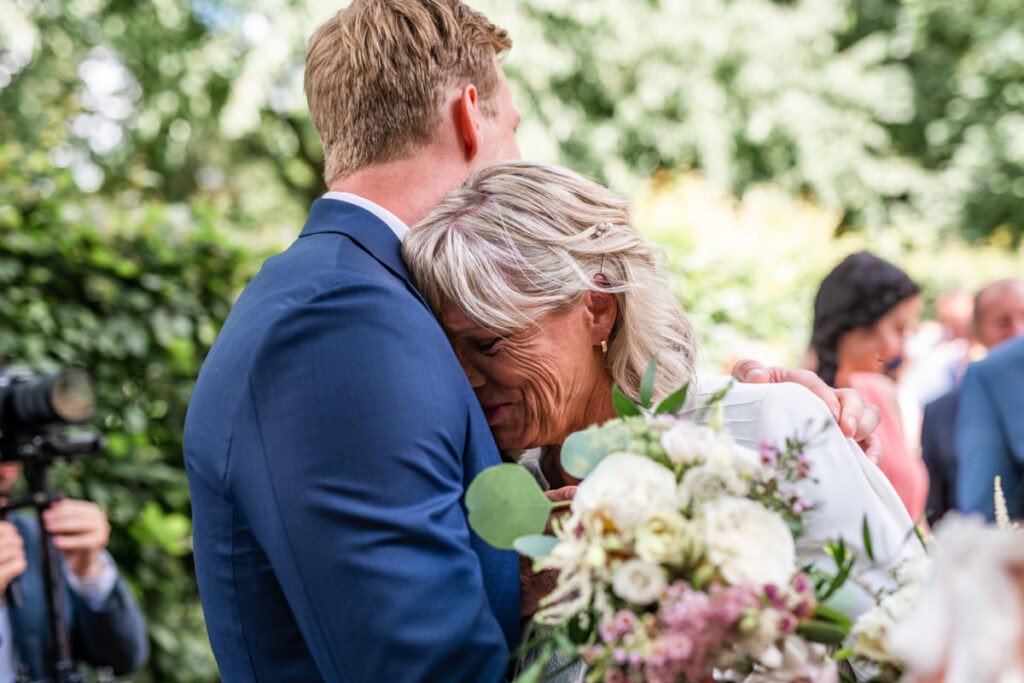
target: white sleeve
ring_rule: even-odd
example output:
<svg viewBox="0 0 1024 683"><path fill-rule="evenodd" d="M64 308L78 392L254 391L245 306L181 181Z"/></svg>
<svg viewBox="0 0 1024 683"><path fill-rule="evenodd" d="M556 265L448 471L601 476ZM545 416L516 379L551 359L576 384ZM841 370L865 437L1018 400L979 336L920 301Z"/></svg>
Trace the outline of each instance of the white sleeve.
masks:
<svg viewBox="0 0 1024 683"><path fill-rule="evenodd" d="M895 491L883 473L869 461L854 441L844 436L824 403L803 386L791 383L749 384L736 382L723 399L726 429L740 445L757 450L759 441L766 439L782 447L787 437L815 435L805 452L811 462L811 479L798 484L805 498L817 507L804 514L804 532L797 544L797 551L803 561L832 563L823 552L824 544L842 538L846 546L855 553L861 578L874 589L894 585L886 571L909 554L920 554L923 550L915 535L912 521ZM865 551L862 528L866 516L876 565L872 567ZM721 378L701 387L700 403L726 384L727 378ZM858 611L871 605L853 597L855 604L846 606Z"/></svg>
<svg viewBox="0 0 1024 683"><path fill-rule="evenodd" d="M79 577L67 568L64 573L68 586L94 611L98 611L106 601L115 587L119 575L115 563L105 549L98 557L102 567L98 573L89 577Z"/></svg>

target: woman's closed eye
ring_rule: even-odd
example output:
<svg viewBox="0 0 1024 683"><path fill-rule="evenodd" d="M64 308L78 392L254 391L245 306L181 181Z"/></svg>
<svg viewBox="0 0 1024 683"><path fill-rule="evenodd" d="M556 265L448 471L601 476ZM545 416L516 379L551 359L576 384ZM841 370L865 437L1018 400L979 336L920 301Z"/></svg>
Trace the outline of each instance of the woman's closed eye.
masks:
<svg viewBox="0 0 1024 683"><path fill-rule="evenodd" d="M475 349L478 352L487 355L493 354L496 350L496 344L503 339L500 337L494 337L483 340L479 340L474 343Z"/></svg>

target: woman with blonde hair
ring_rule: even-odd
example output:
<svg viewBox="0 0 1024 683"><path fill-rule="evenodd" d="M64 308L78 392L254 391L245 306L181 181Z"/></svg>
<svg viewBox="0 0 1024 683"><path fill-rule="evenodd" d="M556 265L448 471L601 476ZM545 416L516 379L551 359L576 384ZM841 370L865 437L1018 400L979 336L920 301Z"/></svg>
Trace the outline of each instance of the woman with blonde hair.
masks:
<svg viewBox="0 0 1024 683"><path fill-rule="evenodd" d="M566 169L528 162L500 162L485 165L410 231L403 248L407 265L427 303L436 313L477 396L499 448L509 453L540 448L534 474L551 489L575 482L559 466L560 445L570 433L615 417L612 384L637 399L643 370L654 355L659 358L655 400L693 380L698 347L695 330L669 288L661 268L659 253L632 225L627 199ZM826 541L842 536L855 553L862 539L861 524L866 517L872 532L874 556L881 559L876 579L884 584L884 568L912 550L906 542L912 524L891 485L851 439L846 438L823 403L802 385L784 384L737 384L724 398L725 426L739 443L753 448L763 438L779 443L813 424L828 425L808 448L814 481L803 493L820 504L805 516L805 531L797 546L805 558L816 555ZM704 396L724 386L721 378L701 385Z"/></svg>

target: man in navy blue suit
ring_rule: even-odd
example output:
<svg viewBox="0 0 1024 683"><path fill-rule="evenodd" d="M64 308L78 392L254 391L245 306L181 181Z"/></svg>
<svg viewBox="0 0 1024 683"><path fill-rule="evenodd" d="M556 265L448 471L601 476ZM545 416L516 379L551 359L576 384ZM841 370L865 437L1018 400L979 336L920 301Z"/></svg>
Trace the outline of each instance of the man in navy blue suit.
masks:
<svg viewBox="0 0 1024 683"><path fill-rule="evenodd" d="M469 532L462 500L465 488L479 471L500 461L483 413L443 333L409 279L399 248L404 232L486 161L519 157L514 133L520 119L496 56L511 46L506 33L456 0L357 0L314 32L308 47L305 84L311 115L324 147L328 195L315 202L301 235L287 251L268 260L238 300L203 366L190 404L185 433L185 459L192 495L196 568L211 643L225 681L495 681L504 677L529 600L521 601L517 555L489 547ZM857 398L826 393L835 411L860 421L864 409ZM792 379L787 373L754 365L760 381ZM870 410L861 422L869 432L875 420Z"/></svg>
<svg viewBox="0 0 1024 683"><path fill-rule="evenodd" d="M958 505L963 512L980 512L990 521L994 519L993 481L996 476L1000 477L1011 517L1018 518L1024 517L1024 373L1024 336L1019 336L995 347L986 358L969 366L963 382L956 425L956 439L958 462Z"/></svg>
<svg viewBox="0 0 1024 683"><path fill-rule="evenodd" d="M411 283L399 251L404 231L486 161L519 157L514 134L520 119L496 56L511 45L506 33L456 0L358 0L317 29L308 46L305 83L312 120L323 141L329 194L314 203L303 233L287 251L267 261L236 303L202 369L190 405L185 434L185 454L193 506L196 569L212 646L225 681L495 681L504 677L520 622L519 563L515 553L494 550L470 534L461 502L465 487L479 471L500 461L482 411L443 333Z"/></svg>

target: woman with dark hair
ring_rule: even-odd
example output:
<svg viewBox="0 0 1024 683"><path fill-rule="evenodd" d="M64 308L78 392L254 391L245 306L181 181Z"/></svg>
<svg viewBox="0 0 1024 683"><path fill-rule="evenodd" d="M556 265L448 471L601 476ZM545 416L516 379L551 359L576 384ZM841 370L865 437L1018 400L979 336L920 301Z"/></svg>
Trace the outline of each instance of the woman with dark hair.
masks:
<svg viewBox="0 0 1024 683"><path fill-rule="evenodd" d="M885 373L898 367L903 360L904 344L908 329L919 314L922 306L919 287L901 269L865 251L848 255L821 283L814 304L814 320L811 344L817 363L817 374L832 387L851 387L860 392L867 402L876 404L881 414L881 424L876 434L881 442L883 453L879 466L895 488L912 519L923 523L928 486L928 475L923 461L908 451L895 384Z"/></svg>

